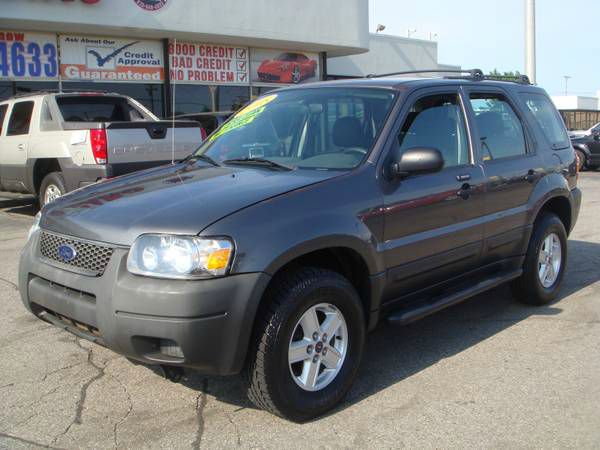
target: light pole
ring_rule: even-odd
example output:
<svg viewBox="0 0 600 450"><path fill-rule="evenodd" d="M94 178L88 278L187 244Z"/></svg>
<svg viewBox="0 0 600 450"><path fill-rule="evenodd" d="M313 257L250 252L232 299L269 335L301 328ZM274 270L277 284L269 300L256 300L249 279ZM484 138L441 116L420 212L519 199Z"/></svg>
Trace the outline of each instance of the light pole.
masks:
<svg viewBox="0 0 600 450"><path fill-rule="evenodd" d="M525 0L525 70L527 75L530 79L531 83L536 84L536 33L535 26L536 28L535 13L535 0Z"/></svg>
<svg viewBox="0 0 600 450"><path fill-rule="evenodd" d="M568 94L568 82L571 77L572 76L564 75L565 83L565 96L569 95Z"/></svg>

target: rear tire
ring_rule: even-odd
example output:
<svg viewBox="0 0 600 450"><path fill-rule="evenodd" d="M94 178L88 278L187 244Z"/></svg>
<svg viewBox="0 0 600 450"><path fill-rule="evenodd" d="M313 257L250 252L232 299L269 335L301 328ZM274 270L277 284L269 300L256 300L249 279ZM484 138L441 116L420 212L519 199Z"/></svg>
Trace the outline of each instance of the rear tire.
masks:
<svg viewBox="0 0 600 450"><path fill-rule="evenodd" d="M41 184L39 194L39 203L41 209L47 204L50 203L63 195L67 192L64 178L61 172L52 172L45 176Z"/></svg>
<svg viewBox="0 0 600 450"><path fill-rule="evenodd" d="M365 338L365 320L362 305L356 291L347 279L335 272L317 268L298 268L279 277L269 289L257 315L257 320L244 373L248 397L258 407L292 421L303 422L324 414L340 402L350 388L356 376L362 355ZM317 317L316 328L307 333L304 328L308 329ZM328 328L336 330L326 336ZM307 380L304 386L302 378Z"/></svg>
<svg viewBox="0 0 600 450"><path fill-rule="evenodd" d="M531 305L546 305L556 298L560 289L566 268L567 256L567 236L565 228L561 220L554 213L543 213L536 222L525 259L522 276L511 283L511 289L513 294L520 302Z"/></svg>

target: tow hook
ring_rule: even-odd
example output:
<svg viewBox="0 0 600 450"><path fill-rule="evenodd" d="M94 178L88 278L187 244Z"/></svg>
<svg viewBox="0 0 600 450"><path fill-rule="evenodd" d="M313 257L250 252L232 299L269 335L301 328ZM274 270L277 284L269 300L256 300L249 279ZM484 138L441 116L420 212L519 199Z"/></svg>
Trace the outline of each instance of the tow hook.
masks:
<svg viewBox="0 0 600 450"><path fill-rule="evenodd" d="M160 365L163 372L164 377L170 381L176 383L180 382L183 378L184 374L184 370L182 367L165 365Z"/></svg>

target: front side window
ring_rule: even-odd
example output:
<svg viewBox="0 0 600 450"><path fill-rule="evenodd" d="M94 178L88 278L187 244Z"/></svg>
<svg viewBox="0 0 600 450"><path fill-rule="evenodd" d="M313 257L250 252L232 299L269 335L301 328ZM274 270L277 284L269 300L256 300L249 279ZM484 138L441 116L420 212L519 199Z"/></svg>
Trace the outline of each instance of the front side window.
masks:
<svg viewBox="0 0 600 450"><path fill-rule="evenodd" d="M440 151L445 161L445 168L463 165L469 163L469 154L467 134L464 118L460 104L458 94L444 94L428 96L418 100L411 109L399 135L399 145L401 153L411 148L420 147L434 148Z"/></svg>
<svg viewBox="0 0 600 450"><path fill-rule="evenodd" d="M542 94L524 93L521 96L548 140L554 149L568 148L571 144L559 114L554 106L548 98Z"/></svg>
<svg viewBox="0 0 600 450"><path fill-rule="evenodd" d="M475 114L475 120L481 141L483 160L487 161L523 155L527 154L527 149L524 129L521 121L504 95L494 93L470 94L471 104Z"/></svg>
<svg viewBox="0 0 600 450"><path fill-rule="evenodd" d="M29 133L31 119L34 105L34 101L26 101L24 102L19 102L14 104L8 126L7 132L7 136L23 135Z"/></svg>
<svg viewBox="0 0 600 450"><path fill-rule="evenodd" d="M217 161L223 162L228 160L246 158L262 158L297 168L342 170L356 167L365 159L385 121L394 99L394 92L386 89L362 88L345 88L296 89L269 94L258 99L240 111L209 138L197 153L206 155Z"/></svg>

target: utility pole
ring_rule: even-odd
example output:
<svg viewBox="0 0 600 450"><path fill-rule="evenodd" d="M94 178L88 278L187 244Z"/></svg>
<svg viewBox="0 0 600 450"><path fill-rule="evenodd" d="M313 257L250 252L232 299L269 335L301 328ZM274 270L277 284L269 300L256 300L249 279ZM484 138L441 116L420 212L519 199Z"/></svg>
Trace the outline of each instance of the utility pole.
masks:
<svg viewBox="0 0 600 450"><path fill-rule="evenodd" d="M563 76L565 80L565 96L569 95L568 94L568 80L573 77L566 75L564 76Z"/></svg>
<svg viewBox="0 0 600 450"><path fill-rule="evenodd" d="M535 13L535 0L525 0L525 70L526 74L530 79L531 83L536 84L536 46Z"/></svg>

